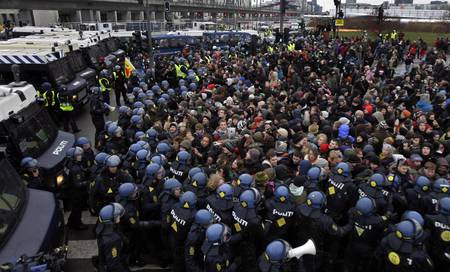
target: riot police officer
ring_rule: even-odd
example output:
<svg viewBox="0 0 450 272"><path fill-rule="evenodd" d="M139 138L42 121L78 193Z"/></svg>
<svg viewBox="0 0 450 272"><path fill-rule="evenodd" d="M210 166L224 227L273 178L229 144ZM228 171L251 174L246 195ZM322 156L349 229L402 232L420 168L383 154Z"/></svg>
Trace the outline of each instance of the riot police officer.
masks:
<svg viewBox="0 0 450 272"><path fill-rule="evenodd" d="M435 264L435 268L445 268L450 266L450 254L449 250L450 246L450 197L444 197L439 200L438 205L438 214L425 215L426 223L426 227L431 231L430 236L428 249L430 250L429 252Z"/></svg>
<svg viewBox="0 0 450 272"><path fill-rule="evenodd" d="M75 145L82 148L83 150L83 165L84 169L89 170L94 166L95 156L94 152L92 149L91 142L85 137L79 137L76 141Z"/></svg>
<svg viewBox="0 0 450 272"><path fill-rule="evenodd" d="M116 105L119 107L121 106L120 99L121 94L125 102L127 98L126 95L126 79L123 71L119 65L115 65L113 73L114 84L114 88L116 101Z"/></svg>
<svg viewBox="0 0 450 272"><path fill-rule="evenodd" d="M306 177L306 181L304 185L305 188L308 194L309 193L315 191L320 191L322 187L321 181L320 179L322 175L322 170L320 167L316 166L312 166L307 172Z"/></svg>
<svg viewBox="0 0 450 272"><path fill-rule="evenodd" d="M130 125L130 119L132 115L132 111L130 107L126 106L121 106L119 109L118 126L119 126L126 130Z"/></svg>
<svg viewBox="0 0 450 272"><path fill-rule="evenodd" d="M176 157L176 161L173 162L170 167L170 170L172 177L176 178L183 181L186 179L190 168L191 162L191 154L190 154L186 151L182 151L178 152Z"/></svg>
<svg viewBox="0 0 450 272"><path fill-rule="evenodd" d="M141 201L142 217L146 219L150 218L153 219L160 219L159 211L160 207L158 197L163 190L164 183L163 180L165 176L165 171L163 167L157 163L151 163L146 167L145 171L145 175L142 181L141 192Z"/></svg>
<svg viewBox="0 0 450 272"><path fill-rule="evenodd" d="M111 83L109 79L108 70L104 69L100 71L100 73L98 81L103 98L103 101L109 105L110 103L110 92L112 87Z"/></svg>
<svg viewBox="0 0 450 272"><path fill-rule="evenodd" d="M224 222L227 226L231 226L233 223L232 210L233 212L233 186L226 183L219 186L216 190L215 194L209 195L206 199L206 209L212 213L216 222Z"/></svg>
<svg viewBox="0 0 450 272"><path fill-rule="evenodd" d="M376 263L373 267L375 271L414 271L423 272L434 271L434 265L426 250L425 246L421 243L415 243L416 240L421 238L423 234L423 229L417 221L413 219L406 219L395 225L395 231L390 233L385 237L382 240L375 253Z"/></svg>
<svg viewBox="0 0 450 272"><path fill-rule="evenodd" d="M232 246L239 242L241 239L240 235L232 235L229 227L223 223L216 223L208 227L206 231L206 238L202 246L202 250L204 257L204 271L213 272L219 272L236 271L240 263L240 260L234 256Z"/></svg>
<svg viewBox="0 0 450 272"><path fill-rule="evenodd" d="M214 222L213 216L208 210L202 209L196 212L195 216L194 221L187 236L184 248L184 253L186 268L186 272L197 272L204 271L203 258L204 257L201 252L201 248L205 238L206 229Z"/></svg>
<svg viewBox="0 0 450 272"><path fill-rule="evenodd" d="M439 178L433 182L432 189L430 193L431 203L434 208L433 207L434 212L438 210L438 204L440 199L446 197L450 197L450 185L448 180L444 178ZM429 212L432 213L432 211Z"/></svg>
<svg viewBox="0 0 450 272"><path fill-rule="evenodd" d="M99 271L110 272L128 272L129 270L127 262L127 256L125 252L127 247L126 240L123 235L118 229L118 225L125 211L123 207L118 203L111 203L102 208L99 213L99 223L97 224L96 231L98 250L99 255L98 260L98 267Z"/></svg>
<svg viewBox="0 0 450 272"><path fill-rule="evenodd" d="M121 229L123 233L128 239L130 241L130 245L128 249L128 253L130 257L130 265L139 265L143 263L142 254L143 248L142 233L141 228L149 228L157 226L159 221L144 221L140 220L138 208L138 185L131 183L122 183L118 190L118 196L119 202L123 207L125 211L120 224Z"/></svg>
<svg viewBox="0 0 450 272"><path fill-rule="evenodd" d="M137 115L133 115L130 120L130 125L125 132L125 138L128 145L133 144L131 143L135 142L135 135L137 131L142 131L143 125L143 120L141 116Z"/></svg>
<svg viewBox="0 0 450 272"><path fill-rule="evenodd" d="M383 215L387 212L393 212L392 201L391 196L389 192L383 190L383 187L386 183L385 177L381 174L377 173L370 177L368 182L362 183L358 186L358 192L360 199L367 196L374 200L376 205L375 206L378 214Z"/></svg>
<svg viewBox="0 0 450 272"><path fill-rule="evenodd" d="M406 189L405 194L409 209L417 211L422 214L427 214L425 213L433 212L434 208L432 204L432 200L429 192L431 188L431 181L427 177L423 176L418 176L414 185L413 188Z"/></svg>
<svg viewBox="0 0 450 272"><path fill-rule="evenodd" d="M261 198L259 191L255 188L251 188L242 192L239 198L239 202L234 203L233 211L232 213L234 221L233 225L234 233L241 234L243 238L237 246L236 244L236 254L242 257L242 261L240 268L244 271L257 271L257 257L261 254L263 249L264 231L261 217L258 214L258 205L260 204Z"/></svg>
<svg viewBox="0 0 450 272"><path fill-rule="evenodd" d="M251 175L244 173L239 176L234 185L233 194L233 199L235 202L239 202L238 200L241 193L251 187L254 181L253 177Z"/></svg>
<svg viewBox="0 0 450 272"><path fill-rule="evenodd" d="M180 196L179 203L173 206L172 210L170 212L170 222L169 222L171 230L170 234L172 246L173 256L173 271L184 271L184 244L194 219L197 210L196 208L197 200L196 195L192 192L185 192Z"/></svg>
<svg viewBox="0 0 450 272"><path fill-rule="evenodd" d="M335 168L333 174L327 183L325 192L327 197L327 208L331 217L338 223L345 224L343 223L347 222L346 213L350 208L354 206L358 197L357 193L357 189L356 185L352 182L351 177L350 166L346 163L339 163Z"/></svg>
<svg viewBox="0 0 450 272"><path fill-rule="evenodd" d="M114 201L119 187L122 183L133 182L132 177L128 173L118 168L121 162L120 158L116 154L111 156L107 157L105 165L106 166L97 177L94 185L92 189L92 194L91 198L95 200L96 204L94 209L98 211L99 208L105 205Z"/></svg>
<svg viewBox="0 0 450 272"><path fill-rule="evenodd" d="M109 154L116 155L122 155L126 153L127 151L127 147L124 142L123 133L123 131L121 127L116 125L117 124L111 124L108 128L108 135L110 135L105 145L105 149L104 151Z"/></svg>
<svg viewBox="0 0 450 272"><path fill-rule="evenodd" d="M71 211L68 221L67 225L71 228L81 230L87 229L87 226L83 224L81 220L82 212L84 205L83 201L87 200L87 187L88 183L87 178L87 174L83 167L82 157L83 155L83 149L80 147L70 148L67 152L67 159L65 167L65 171L68 185L68 190L69 204Z"/></svg>
<svg viewBox="0 0 450 272"><path fill-rule="evenodd" d="M90 101L90 111L92 123L94 124L95 130L95 138L97 143L97 141L101 131L104 130L105 124L105 120L104 115L109 112L109 108L104 104L102 94L101 96L101 91L99 87L93 86L90 90L92 94Z"/></svg>
<svg viewBox="0 0 450 272"><path fill-rule="evenodd" d="M25 183L28 188L36 189L41 190L49 190L48 186L45 185L41 174L40 169L38 166L38 161L35 159L31 157L26 157L22 159L20 164L22 169L22 179Z"/></svg>
<svg viewBox="0 0 450 272"><path fill-rule="evenodd" d="M325 269L325 271L331 271L334 264L333 256L328 251L328 246L331 242L335 242L337 238L342 237L350 231L351 225L349 224L343 227L338 226L332 218L324 212L327 205L327 199L325 194L320 191L315 191L308 194L306 202L297 207L297 229L301 229L302 231L298 233L298 243L303 245L311 236L316 246L317 252L316 256L305 256L304 261L305 267L307 271L321 271L321 269Z"/></svg>
<svg viewBox="0 0 450 272"><path fill-rule="evenodd" d="M190 191L194 193L197 197L197 207L200 208L205 208L206 206L206 198L208 195L206 188L208 177L205 173L201 172L199 172L194 175L191 179L187 178L186 180L189 180L189 183L188 183L183 186L185 192L186 191Z"/></svg>
<svg viewBox="0 0 450 272"><path fill-rule="evenodd" d="M387 227L389 222L387 217L378 215L376 212L376 201L370 197L364 196L358 200L355 207L349 211L353 222L352 230L350 233L349 242L345 252L345 261L346 271L350 272L357 271L365 271L367 265L371 260L372 252L376 249L378 244L382 237L383 231Z"/></svg>
<svg viewBox="0 0 450 272"><path fill-rule="evenodd" d="M296 206L290 199L290 195L289 188L285 185L278 185L275 189L273 197L265 201L265 209L266 213L265 220L265 236L267 243L275 239L280 238L287 240L289 239L291 228L294 222L294 217Z"/></svg>
<svg viewBox="0 0 450 272"><path fill-rule="evenodd" d="M70 95L64 94L67 92L67 88L65 85L61 85L60 87L59 85L58 91L59 91L57 96L59 101L59 105L61 113L63 119L64 129L66 131L70 131L69 126L69 124L72 128L73 133L77 133L81 131L77 126L77 125L74 118L74 102L72 96Z"/></svg>
<svg viewBox="0 0 450 272"><path fill-rule="evenodd" d="M95 198L96 180L98 175L103 171L106 164L106 160L110 155L103 152L99 152L95 157L94 165L91 167L90 172L89 183L90 181L89 188L89 194L88 198L89 210L90 211L92 215L98 215L98 210L99 212L97 205L97 201Z"/></svg>

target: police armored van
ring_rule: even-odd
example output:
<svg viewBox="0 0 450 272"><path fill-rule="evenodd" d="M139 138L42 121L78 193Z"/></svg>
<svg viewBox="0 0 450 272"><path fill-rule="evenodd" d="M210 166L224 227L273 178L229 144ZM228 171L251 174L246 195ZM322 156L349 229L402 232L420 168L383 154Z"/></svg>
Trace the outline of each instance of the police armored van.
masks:
<svg viewBox="0 0 450 272"><path fill-rule="evenodd" d="M88 102L87 81L83 78L77 77L71 68L69 59L63 57L61 52L55 52L51 50L43 49L0 50L0 73L3 79L7 82L11 82L13 78L11 71L11 66L15 64L20 65L21 74L20 76L36 86L40 86L43 81L50 81L55 87L64 84L67 88L66 92L59 95L69 95L74 97L75 108Z"/></svg>
<svg viewBox="0 0 450 272"><path fill-rule="evenodd" d="M0 159L0 260L1 270L11 267L13 269L5 271L43 271L41 270L15 270L17 260L24 255L29 256L34 256L41 252L49 253L54 251L55 248L61 248L57 251L64 254L58 257L64 261L65 257L65 245L64 220L62 210L54 194L46 191L27 188L14 168L7 159Z"/></svg>
<svg viewBox="0 0 450 272"><path fill-rule="evenodd" d="M15 166L19 169L20 161L23 157L30 156L36 158L39 162L38 166L42 168L44 175L49 186L54 187L63 183L63 165L66 152L74 144L75 136L67 132L59 131L46 110L36 102L36 91L33 85L23 82L16 81L7 85L0 85L0 153L10 161ZM19 72L15 70L16 79L18 79Z"/></svg>

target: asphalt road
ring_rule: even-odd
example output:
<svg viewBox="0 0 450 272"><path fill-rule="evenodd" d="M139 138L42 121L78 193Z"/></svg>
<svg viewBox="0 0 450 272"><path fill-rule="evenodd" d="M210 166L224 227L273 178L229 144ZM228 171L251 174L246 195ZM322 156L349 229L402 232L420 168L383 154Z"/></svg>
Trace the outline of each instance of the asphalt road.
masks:
<svg viewBox="0 0 450 272"><path fill-rule="evenodd" d="M91 260L92 256L96 256L98 252L95 236L95 226L97 218L90 215L89 211L84 211L82 215L82 220L84 224L88 225L88 229L83 231L73 230L68 230L68 257L65 269L66 272L85 272L96 271ZM76 116L76 122L81 131L75 135L78 137L84 136L94 142L95 128L92 123L89 111L89 106L87 103L83 108ZM162 269L155 265L148 265L138 268L132 268L131 271L170 271L167 269ZM117 112L111 112L107 118L108 120L117 121ZM111 105L116 107L114 94L111 94ZM66 223L69 213L65 213Z"/></svg>

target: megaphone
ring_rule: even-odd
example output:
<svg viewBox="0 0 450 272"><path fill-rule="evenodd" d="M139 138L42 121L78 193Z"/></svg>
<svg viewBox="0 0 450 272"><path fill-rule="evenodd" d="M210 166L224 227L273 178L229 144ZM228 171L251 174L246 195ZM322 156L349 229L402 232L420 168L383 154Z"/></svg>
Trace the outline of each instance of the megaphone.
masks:
<svg viewBox="0 0 450 272"><path fill-rule="evenodd" d="M312 241L314 240L309 239L304 245L297 247L293 249L289 250L288 255L287 253L288 258L294 258L294 257L298 259L302 257L304 255L316 255L316 247L314 242Z"/></svg>
<svg viewBox="0 0 450 272"><path fill-rule="evenodd" d="M114 111L115 109L115 107L108 105L110 104L104 103L104 107L105 105L110 111Z"/></svg>

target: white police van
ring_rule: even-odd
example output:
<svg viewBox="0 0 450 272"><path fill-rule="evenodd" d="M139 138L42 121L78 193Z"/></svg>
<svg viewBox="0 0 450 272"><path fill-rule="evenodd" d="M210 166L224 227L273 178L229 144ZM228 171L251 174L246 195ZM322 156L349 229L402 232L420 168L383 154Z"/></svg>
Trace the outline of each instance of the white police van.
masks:
<svg viewBox="0 0 450 272"><path fill-rule="evenodd" d="M0 85L0 154L7 158L16 167L20 167L20 162L23 157L30 156L37 159L49 186L56 187L63 183L63 165L66 152L75 143L75 135L65 132L59 131L46 110L36 102L36 89L30 83L18 81L19 71L14 71L16 81L7 85Z"/></svg>

